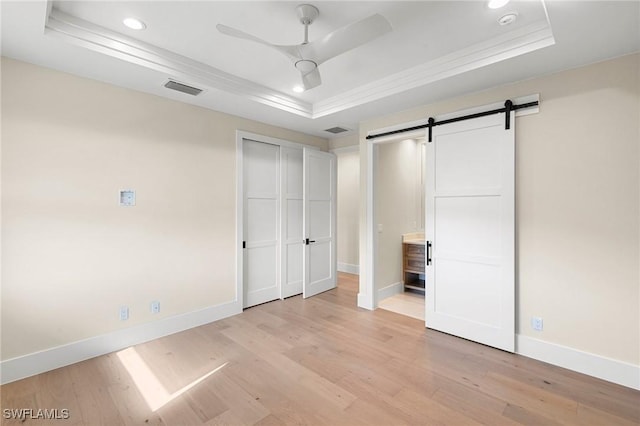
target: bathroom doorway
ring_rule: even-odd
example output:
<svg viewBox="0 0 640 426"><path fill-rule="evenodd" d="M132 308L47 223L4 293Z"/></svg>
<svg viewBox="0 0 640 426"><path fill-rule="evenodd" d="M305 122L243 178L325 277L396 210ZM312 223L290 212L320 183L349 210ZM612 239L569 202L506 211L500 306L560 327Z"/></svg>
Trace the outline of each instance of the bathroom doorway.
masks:
<svg viewBox="0 0 640 426"><path fill-rule="evenodd" d="M425 286L424 187L424 166L425 154L424 137L398 139L376 144L375 167L374 203L376 223L376 248L375 269L378 307L384 309L424 321L425 317Z"/></svg>

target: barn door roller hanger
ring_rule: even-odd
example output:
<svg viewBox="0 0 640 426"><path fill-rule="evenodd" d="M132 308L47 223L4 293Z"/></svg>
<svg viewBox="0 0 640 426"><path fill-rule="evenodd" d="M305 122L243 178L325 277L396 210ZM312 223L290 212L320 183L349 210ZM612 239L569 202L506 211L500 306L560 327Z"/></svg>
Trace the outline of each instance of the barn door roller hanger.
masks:
<svg viewBox="0 0 640 426"><path fill-rule="evenodd" d="M437 121L432 117L429 118L427 124L375 134L366 136L367 140L376 138L386 136L428 128L428 142L432 142L432 128L436 126L487 116L500 113L505 113L505 128L506 130L510 129L511 123L511 111L539 106L539 101L534 101L516 105L515 106L511 100L505 100L504 107L448 119Z"/></svg>

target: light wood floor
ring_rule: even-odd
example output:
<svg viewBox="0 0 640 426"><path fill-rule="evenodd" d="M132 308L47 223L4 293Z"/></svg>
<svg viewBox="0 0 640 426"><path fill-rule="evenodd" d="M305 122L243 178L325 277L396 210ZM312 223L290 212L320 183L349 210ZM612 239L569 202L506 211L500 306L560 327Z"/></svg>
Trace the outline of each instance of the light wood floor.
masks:
<svg viewBox="0 0 640 426"><path fill-rule="evenodd" d="M425 295L407 291L386 298L378 302L378 307L386 310L414 318L424 322L425 318Z"/></svg>
<svg viewBox="0 0 640 426"><path fill-rule="evenodd" d="M400 425L404 424L501 425L527 424L532 425L631 425L640 423L640 392L426 329L421 321L382 310L371 312L356 308L357 277L341 273L338 288L307 300L297 297L258 306L227 319L3 386L1 400L3 408L67 408L71 418L49 422L56 425L178 425L221 424ZM49 424L44 420L7 421L3 424Z"/></svg>

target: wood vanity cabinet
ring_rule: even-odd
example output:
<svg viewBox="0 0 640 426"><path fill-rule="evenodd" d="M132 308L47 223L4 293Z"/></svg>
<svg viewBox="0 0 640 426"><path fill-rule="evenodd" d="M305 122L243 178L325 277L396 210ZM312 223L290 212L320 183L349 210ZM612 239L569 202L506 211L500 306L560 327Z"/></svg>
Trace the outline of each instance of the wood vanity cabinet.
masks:
<svg viewBox="0 0 640 426"><path fill-rule="evenodd" d="M404 288L419 291L424 293L425 289L425 282L424 278L425 270L425 245L424 241L416 241L412 242L403 242L403 272Z"/></svg>

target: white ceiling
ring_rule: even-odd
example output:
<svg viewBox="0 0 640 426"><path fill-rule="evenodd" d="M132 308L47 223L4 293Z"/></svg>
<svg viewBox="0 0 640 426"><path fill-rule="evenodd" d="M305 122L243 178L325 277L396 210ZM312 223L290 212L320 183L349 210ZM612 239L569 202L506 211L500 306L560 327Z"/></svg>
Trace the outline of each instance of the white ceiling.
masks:
<svg viewBox="0 0 640 426"><path fill-rule="evenodd" d="M320 65L323 85L298 95L291 90L301 77L286 56L261 45L219 34L214 25L221 23L247 32L276 44L297 44L303 40L303 30L294 8L300 2L141 1L2 2L2 55L102 81L324 137L332 136L323 130L336 125L356 130L360 121L450 97L630 53L640 50L640 1L513 1L500 10L489 10L485 1L381 1L314 1L321 16L308 29L311 42L343 26L377 13L387 17L394 31ZM201 95L193 97L168 90L162 86L170 78L205 89ZM134 16L147 23L145 31L133 31L122 24L123 17ZM510 26L500 26L496 19L510 11L518 12L518 20Z"/></svg>

